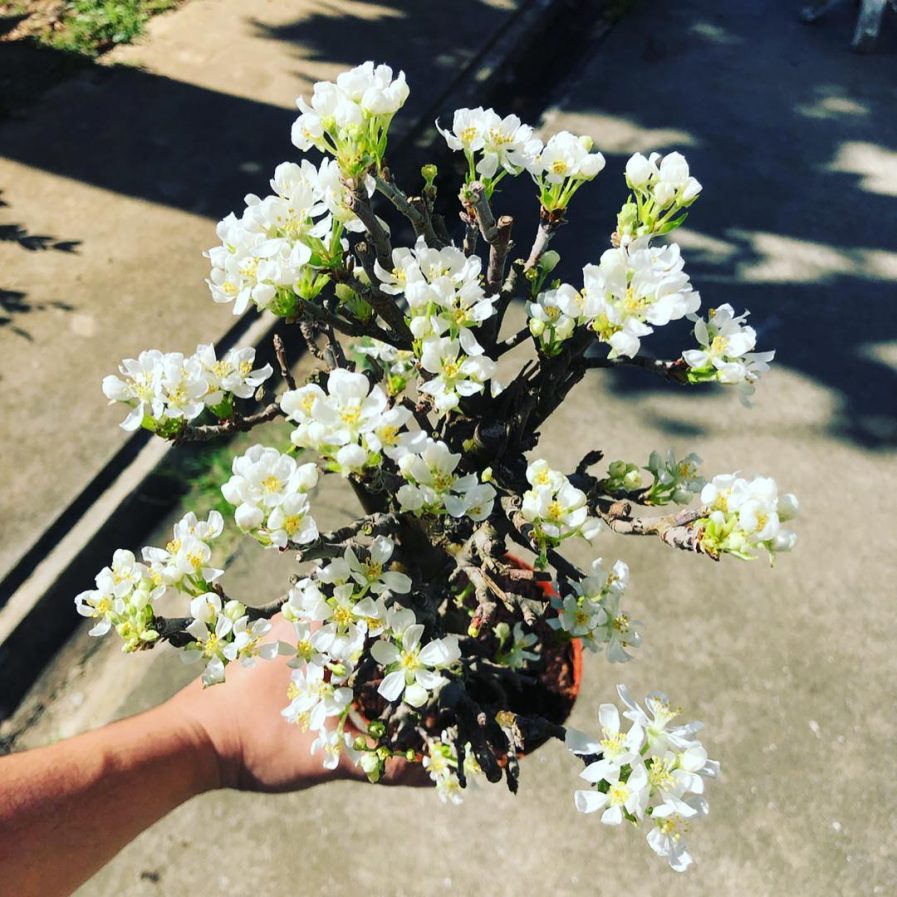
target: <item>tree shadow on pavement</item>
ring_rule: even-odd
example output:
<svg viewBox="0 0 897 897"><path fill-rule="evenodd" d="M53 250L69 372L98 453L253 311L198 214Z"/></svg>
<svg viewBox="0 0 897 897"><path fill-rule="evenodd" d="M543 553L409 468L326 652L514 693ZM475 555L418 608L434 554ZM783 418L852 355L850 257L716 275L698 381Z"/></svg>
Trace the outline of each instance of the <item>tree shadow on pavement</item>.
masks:
<svg viewBox="0 0 897 897"><path fill-rule="evenodd" d="M35 312L53 309L66 312L75 310L75 306L60 300L52 300L44 302L30 302L24 291L0 287L0 328L4 328L22 338L32 341L31 333L19 322L21 316ZM61 240L49 235L31 233L26 227L19 224L0 224L0 243L14 243L26 251L35 252L50 250L67 253L75 253L81 242L76 240ZM0 208L9 207L8 203L0 197Z"/></svg>
<svg viewBox="0 0 897 897"><path fill-rule="evenodd" d="M776 364L788 367L832 392L836 406L828 426L833 433L869 450L889 450L897 446L897 369L887 347L897 339L897 17L890 17L877 54L861 56L848 52L851 16L849 7L810 28L799 22L797 6L768 0L716 8L700 0L685 0L678 4L644 4L619 24L561 105L567 127L580 124L607 156L607 168L592 188L593 203L577 196L570 213L575 226L560 232L555 245L565 255L565 278L577 278L580 265L597 259L626 191L621 174L631 152L682 150L705 189L680 237L687 269L706 309L726 302L751 311L760 349L776 348ZM645 339L643 351L670 358L694 342L684 321ZM613 385L625 393L642 394L671 388L670 384L629 371L614 375ZM678 423L659 421L675 433Z"/></svg>

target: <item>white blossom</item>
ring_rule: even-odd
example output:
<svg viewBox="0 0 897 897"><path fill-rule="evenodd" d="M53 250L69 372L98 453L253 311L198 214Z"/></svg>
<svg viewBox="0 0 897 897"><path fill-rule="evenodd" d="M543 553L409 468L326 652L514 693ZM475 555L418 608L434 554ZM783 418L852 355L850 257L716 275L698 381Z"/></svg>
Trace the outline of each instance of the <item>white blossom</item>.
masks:
<svg viewBox="0 0 897 897"><path fill-rule="evenodd" d="M559 211L565 209L573 194L582 184L595 178L605 166L604 155L591 152L593 145L592 138L585 136L578 137L564 130L551 136L545 145L536 138L526 147L526 153L529 157L527 168L540 188L540 200L542 207L548 211Z"/></svg>
<svg viewBox="0 0 897 897"><path fill-rule="evenodd" d="M447 683L448 679L438 672L458 660L461 655L457 636L446 636L421 645L424 628L422 624L414 623L404 628L398 638L381 639L372 646L371 653L374 659L384 667L385 676L378 688L378 693L388 701L402 700L414 708L422 706Z"/></svg>
<svg viewBox="0 0 897 897"><path fill-rule="evenodd" d="M440 513L444 511L453 517L469 516L476 521L483 520L491 514L496 490L489 484L479 484L476 473L458 476L455 472L461 458L460 454L450 452L446 444L427 437L421 449L407 452L398 459L399 471L407 482L398 491L396 496L401 508L414 513Z"/></svg>
<svg viewBox="0 0 897 897"><path fill-rule="evenodd" d="M604 650L610 662L625 662L631 659L630 649L637 647L641 642L640 624L620 609L621 599L629 582L629 569L627 563L617 560L610 571L604 571L601 557L592 562L590 574L578 582L571 583L571 592L561 597L554 598L552 604L558 615L548 620L548 625L573 637L580 638L589 649L596 652Z"/></svg>
<svg viewBox="0 0 897 897"><path fill-rule="evenodd" d="M400 429L411 418L407 409L391 409L394 413L387 417L388 398L379 386L372 387L364 374L338 368L329 373L326 392L314 383L286 392L281 399L281 407L288 418L298 424L291 434L291 440L297 447L313 449L330 461L332 467L342 474L357 473L376 461L377 454L384 445L384 438L394 446Z"/></svg>
<svg viewBox="0 0 897 897"><path fill-rule="evenodd" d="M654 476L654 481L647 493L647 498L653 504L658 505L673 502L687 505L705 484L705 480L697 472L702 459L692 452L680 460L672 449L669 449L665 457L655 450L651 452L646 469Z"/></svg>
<svg viewBox="0 0 897 897"><path fill-rule="evenodd" d="M540 459L531 463L527 469L527 479L532 487L524 493L521 508L524 519L533 525L533 537L543 546L557 544L564 539L578 534L589 540L603 528L598 519L589 516L586 494L573 486L566 477L550 468L544 460Z"/></svg>
<svg viewBox="0 0 897 897"><path fill-rule="evenodd" d="M535 302L530 303L528 326L531 333L537 338L542 349L551 355L559 348L560 344L571 337L581 317L579 312L583 296L570 285L563 284L555 289L546 290L538 295Z"/></svg>
<svg viewBox="0 0 897 897"><path fill-rule="evenodd" d="M291 134L293 144L302 151L315 147L323 152L333 154L345 176L361 175L372 161L381 162L386 148L386 133L393 115L403 106L410 92L403 71L394 77L391 67L369 61L337 76L336 82L316 82L310 102L301 97L296 102L301 113L294 123Z"/></svg>
<svg viewBox="0 0 897 897"><path fill-rule="evenodd" d="M647 696L647 712L631 699L625 686L619 685L618 692L627 709L623 715L632 723L628 731L622 731L619 711L613 704L602 704L599 710L600 738L567 728L566 745L573 754L600 757L589 763L580 775L593 787L577 790L574 795L575 806L582 813L602 812L601 822L618 826L624 819L647 828L647 842L654 852L666 859L674 870L683 871L692 862L682 838L686 823L707 815L708 806L704 796L704 778L718 776L719 764L708 759L706 750L693 736L701 727L700 723L670 726L678 711L671 709L665 695L657 693Z"/></svg>
<svg viewBox="0 0 897 897"><path fill-rule="evenodd" d="M622 246L638 238L646 238L667 233L681 224L685 217L683 211L692 205L702 190L701 184L691 176L688 163L680 153L674 152L663 156L653 152L648 159L639 153L634 154L627 163L625 171L627 184L634 194L624 206L618 218L617 237Z"/></svg>
<svg viewBox="0 0 897 897"><path fill-rule="evenodd" d="M757 477L750 481L732 474L716 476L704 486L700 496L702 504L709 510L708 516L699 522L703 524L700 539L703 549L713 554L724 552L747 559L755 557L757 547L765 548L772 563L776 553L790 551L796 542L796 533L781 525L797 515L798 505L796 497L789 493L780 496L775 480L768 477Z"/></svg>
<svg viewBox="0 0 897 897"><path fill-rule="evenodd" d="M481 259L476 255L466 256L453 245L436 250L427 245L423 237L419 237L413 249L401 247L393 250L393 269L388 271L375 262L375 271L383 291L392 295L403 295L408 303L410 329L417 340L448 334L448 338L458 340L465 354L471 356L481 355L483 350L476 339L475 330L493 314L497 295L488 296L481 283Z"/></svg>
<svg viewBox="0 0 897 897"><path fill-rule="evenodd" d="M332 677L327 677L325 667L309 662L303 668L293 669L288 695L291 703L281 712L287 721L296 725L303 730L319 731L323 729L328 718L341 716L351 702L353 693L351 688L335 684Z"/></svg>
<svg viewBox="0 0 897 897"><path fill-rule="evenodd" d="M137 359L125 359L118 368L122 377L111 375L103 379L102 389L111 402L123 402L132 409L121 426L127 430L136 430L143 426L164 436L175 435L183 424L195 420L208 407L227 414L234 398L251 398L254 392L273 372L270 364L253 370L255 351L252 347L229 350L221 360L217 359L213 345L200 344L192 356L149 350L141 352Z"/></svg>
<svg viewBox="0 0 897 897"><path fill-rule="evenodd" d="M661 326L695 312L700 307L700 296L691 287L678 246L674 244L655 249L639 242L604 251L598 265L587 265L584 269L584 292L595 311L591 326L601 340L611 346L610 357L624 356L633 357L639 352L641 338L653 332L654 327Z"/></svg>
<svg viewBox="0 0 897 897"><path fill-rule="evenodd" d="M343 750L351 757L354 752L352 748L352 738L350 734L343 732L339 729L331 730L322 727L318 732L318 736L311 746L312 756L321 750L322 756L322 764L326 769L335 770L339 764Z"/></svg>
<svg viewBox="0 0 897 897"><path fill-rule="evenodd" d="M137 430L142 426L165 435L176 432L181 425L197 418L205 408L204 398L207 392L207 386L201 365L195 357L186 357L181 353L163 353L157 350L145 350L135 359L124 359L119 368L122 378L111 374L103 379L102 390L110 402L123 402L132 409L121 426L128 431Z"/></svg>
<svg viewBox="0 0 897 897"><path fill-rule="evenodd" d="M498 181L505 174L518 175L531 164L533 151L539 145L533 143L533 128L522 123L517 115L508 115L503 118L492 109L478 108L474 109L459 109L454 112L451 130L442 129L437 122L437 127L451 150L464 152L469 161L471 169L483 179ZM469 173L468 182L473 181L473 174Z"/></svg>
<svg viewBox="0 0 897 897"><path fill-rule="evenodd" d="M306 544L315 540L319 533L311 515L307 493L316 486L318 478L317 468L313 463L299 464L290 456L282 454L275 449L256 444L232 462L233 476L221 488L223 497L236 508L235 519L240 529L252 533L264 544L282 548L290 544Z"/></svg>
<svg viewBox="0 0 897 897"><path fill-rule="evenodd" d="M738 386L744 404L754 391L754 384L761 374L769 369L769 363L775 356L775 351L753 352L756 345L756 330L744 323L750 312L736 316L731 305L725 304L715 309L710 309L706 320L695 316L690 316L695 322L694 334L701 348L683 351L682 356L689 368L689 379L693 381L715 380L724 384Z"/></svg>
<svg viewBox="0 0 897 897"><path fill-rule="evenodd" d="M148 568L137 560L131 551L120 549L114 552L111 565L102 569L95 578L95 588L81 592L74 599L77 613L96 621L88 633L92 636L102 636L114 628L123 641L122 651L131 652L152 644L160 636L154 627L155 619L151 603L164 593L166 587L156 581Z"/></svg>
<svg viewBox="0 0 897 897"><path fill-rule="evenodd" d="M423 341L421 356L421 367L434 376L419 385L420 392L432 396L438 412L444 413L457 407L462 397L466 397L483 391L485 382L493 378L496 370L495 362L484 355L468 356L462 355L460 341L448 338L432 338Z"/></svg>
<svg viewBox="0 0 897 897"><path fill-rule="evenodd" d="M223 518L219 512L212 510L206 520L198 520L194 512L188 512L174 525L172 538L164 548L149 546L142 549L143 560L148 566L154 581L190 592L197 588L203 590L223 574L223 570L211 565L212 543L223 533Z"/></svg>
<svg viewBox="0 0 897 897"><path fill-rule="evenodd" d="M254 363L256 350L252 347L229 349L221 359L217 359L213 344L198 345L195 354L202 368L207 384L207 391L203 402L208 406L219 405L227 393L242 399L251 399L257 388L274 373L272 366L268 364L256 369Z"/></svg>
<svg viewBox="0 0 897 897"><path fill-rule="evenodd" d="M463 800L463 790L458 772L459 767L457 750L454 743L453 731L443 731L439 739L427 739L426 746L427 753L423 757L422 764L434 783L437 795L443 803L461 804ZM468 741L465 747L465 755L463 770L468 787L478 778L482 777L483 773L473 753L472 747Z"/></svg>
<svg viewBox="0 0 897 897"><path fill-rule="evenodd" d="M269 659L277 654L277 642L261 647L261 639L271 628L269 623L263 619L250 626L245 606L240 601L230 600L223 605L218 594L211 593L198 596L191 601L191 613L195 615L185 631L194 639L184 647L181 657L187 664L202 660L205 664L202 681L204 688L224 681L226 664L239 659L246 666L254 665L256 657L262 656ZM243 633L238 642L237 636Z"/></svg>

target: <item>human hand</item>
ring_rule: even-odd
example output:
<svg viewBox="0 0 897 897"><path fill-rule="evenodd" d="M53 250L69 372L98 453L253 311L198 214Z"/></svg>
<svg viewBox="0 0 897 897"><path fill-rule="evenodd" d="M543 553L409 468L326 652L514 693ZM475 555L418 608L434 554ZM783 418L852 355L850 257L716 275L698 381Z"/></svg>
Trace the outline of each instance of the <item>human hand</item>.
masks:
<svg viewBox="0 0 897 897"><path fill-rule="evenodd" d="M164 705L172 713L179 715L193 732L199 750L209 752L211 761L218 766L218 786L252 791L277 792L300 790L335 779L366 780L366 776L343 754L336 770L324 769L320 754L312 755L310 750L317 733L301 731L282 717L291 671L286 657L279 656L270 661L259 661L254 668L246 668L234 663L228 667L226 682L204 690L198 678ZM433 784L422 766L391 757L380 783L421 786ZM288 640L293 636L292 625L279 614L273 618L268 638Z"/></svg>

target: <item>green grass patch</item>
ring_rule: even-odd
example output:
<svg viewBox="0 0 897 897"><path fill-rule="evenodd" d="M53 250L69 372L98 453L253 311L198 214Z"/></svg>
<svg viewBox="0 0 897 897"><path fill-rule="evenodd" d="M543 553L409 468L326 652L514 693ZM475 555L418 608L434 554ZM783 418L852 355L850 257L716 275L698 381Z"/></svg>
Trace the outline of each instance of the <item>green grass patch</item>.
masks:
<svg viewBox="0 0 897 897"><path fill-rule="evenodd" d="M43 37L43 42L57 49L94 57L118 44L129 43L142 34L148 21L152 16L175 7L180 0L72 0L66 7L61 20L60 28Z"/></svg>

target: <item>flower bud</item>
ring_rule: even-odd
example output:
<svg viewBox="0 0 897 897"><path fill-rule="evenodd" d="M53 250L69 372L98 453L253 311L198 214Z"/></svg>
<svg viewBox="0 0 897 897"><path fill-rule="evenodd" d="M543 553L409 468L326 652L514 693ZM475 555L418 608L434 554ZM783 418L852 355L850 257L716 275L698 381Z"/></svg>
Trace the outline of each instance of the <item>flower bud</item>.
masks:
<svg viewBox="0 0 897 897"><path fill-rule="evenodd" d="M587 179L595 178L604 168L606 163L603 154L598 153L588 155L580 164L579 169L580 176Z"/></svg>
<svg viewBox="0 0 897 897"><path fill-rule="evenodd" d="M560 254L554 250L549 250L544 252L539 261L539 266L543 272L547 274L554 270L560 260Z"/></svg>
<svg viewBox="0 0 897 897"><path fill-rule="evenodd" d="M233 621L235 621L245 613L246 607L239 600L231 599L224 605L223 612L224 616Z"/></svg>
<svg viewBox="0 0 897 897"><path fill-rule="evenodd" d="M799 504L795 494L787 493L778 497L777 511L780 520L784 522L792 519L797 516L799 509Z"/></svg>
<svg viewBox="0 0 897 897"><path fill-rule="evenodd" d="M435 164L429 163L431 164L425 164L421 169L421 175L425 182L427 188L431 188L438 174L438 169Z"/></svg>
<svg viewBox="0 0 897 897"><path fill-rule="evenodd" d="M625 168L625 174L628 185L633 189L638 189L644 187L650 180L655 171L654 165L640 153L635 153L628 161Z"/></svg>

